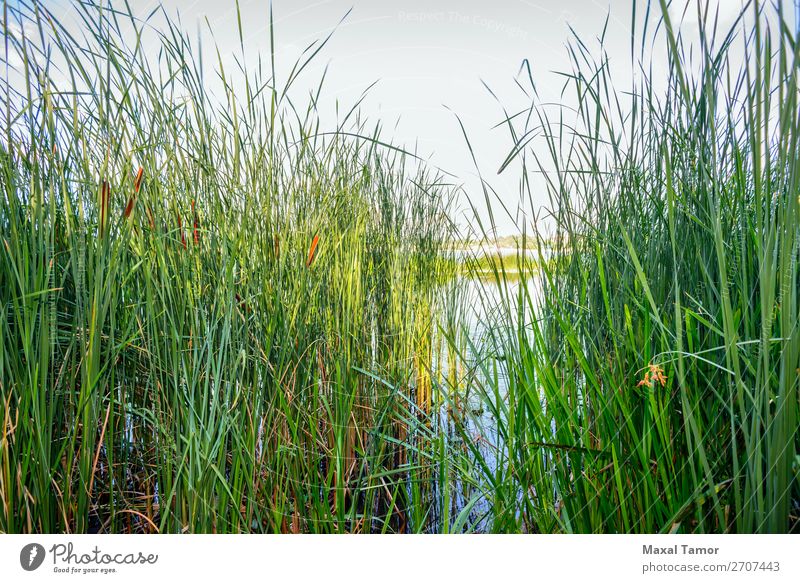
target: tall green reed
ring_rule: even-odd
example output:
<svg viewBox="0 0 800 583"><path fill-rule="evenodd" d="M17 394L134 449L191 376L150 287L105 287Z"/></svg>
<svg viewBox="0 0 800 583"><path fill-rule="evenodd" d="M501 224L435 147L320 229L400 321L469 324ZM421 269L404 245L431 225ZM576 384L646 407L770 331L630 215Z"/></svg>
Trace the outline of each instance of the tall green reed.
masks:
<svg viewBox="0 0 800 583"><path fill-rule="evenodd" d="M633 3L631 55L635 63L653 43L668 45L668 62L639 60L633 71L635 82L626 92L615 88L602 35L596 51L576 36L567 48L574 68L561 74L566 105L554 110L540 100L531 77L531 107L505 119L516 144L500 169L520 165L523 195L535 203L534 174L542 176L549 197L548 214L537 224L519 226L539 247L536 271L519 258L524 274L509 279L502 264L493 266L494 280L502 291L499 300L485 300L503 316L482 353L480 393L497 419L501 442L493 467L485 463L480 482L495 511L491 527L496 531L565 532L786 532L798 525L798 388L800 381L798 178L798 69L800 54L795 33L782 19L785 7L750 1L729 30L719 30L717 15L698 6L696 38L680 31L666 2L655 6ZM505 388L492 368L499 366L509 375ZM472 454L486 460L486 451L474 446ZM635 50L637 25L641 35L641 53Z"/></svg>
<svg viewBox="0 0 800 583"><path fill-rule="evenodd" d="M368 127L354 107L328 132L318 114L322 83L300 103L289 89L328 41L311 44L281 85L276 81L274 45L268 62L229 72L218 52L216 67L203 66L203 49L159 8L142 21L124 4L74 3L82 37L61 24L41 2L4 3L5 60L12 66L5 85L0 216L0 397L2 401L0 530L4 532L342 532L423 530L431 495L415 497L416 511L409 513L411 485L427 479L437 455L429 435L430 391L420 391L420 351L427 350L440 282L447 279L450 188L405 151L381 141L379 127Z"/></svg>

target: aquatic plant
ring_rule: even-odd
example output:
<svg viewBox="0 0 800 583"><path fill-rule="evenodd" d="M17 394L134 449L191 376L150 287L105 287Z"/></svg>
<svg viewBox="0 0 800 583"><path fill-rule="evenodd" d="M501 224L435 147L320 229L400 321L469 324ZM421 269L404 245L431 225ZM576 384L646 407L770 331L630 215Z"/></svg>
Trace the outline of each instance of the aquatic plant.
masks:
<svg viewBox="0 0 800 583"><path fill-rule="evenodd" d="M800 184L798 84L800 49L782 3L748 2L730 29L721 29L706 3L689 3L699 21L693 37L677 25L674 12L664 0L657 5L633 3L631 50L634 85L617 89L604 48L605 28L595 48L576 35L568 47L573 69L562 73L564 102L555 108L539 99L533 75L529 80L529 107L509 113L504 122L515 142L500 170L520 169L523 196L535 205L534 174L542 175L549 198L548 213L536 224L518 225L541 252L536 273L520 262L522 273L511 281L500 266L493 268L501 293L486 300L500 317L475 367L484 380L475 386L497 421L498 449L490 454L473 445L482 477L476 481L492 508L491 530L506 532L785 532L798 528L800 509L798 411L800 351L798 255L800 251L798 211ZM544 256L552 240L565 242L571 252ZM648 47L668 46L667 63L648 55ZM484 220L486 233L495 226Z"/></svg>
<svg viewBox="0 0 800 583"><path fill-rule="evenodd" d="M410 154L382 139L379 127L368 126L354 107L329 130L317 113L323 90L298 97L290 88L328 41L311 43L282 84L275 77L275 49L255 67L232 71L202 62L208 53L159 7L141 21L126 6L76 1L74 7L83 37L76 36L37 1L4 4L5 61L12 66L3 88L3 139L0 148L0 425L0 532L313 532L414 531L426 529L431 496L416 496L412 516L409 485L436 459L424 429L431 393L418 393L419 350L431 333L439 281L447 278L451 188Z"/></svg>

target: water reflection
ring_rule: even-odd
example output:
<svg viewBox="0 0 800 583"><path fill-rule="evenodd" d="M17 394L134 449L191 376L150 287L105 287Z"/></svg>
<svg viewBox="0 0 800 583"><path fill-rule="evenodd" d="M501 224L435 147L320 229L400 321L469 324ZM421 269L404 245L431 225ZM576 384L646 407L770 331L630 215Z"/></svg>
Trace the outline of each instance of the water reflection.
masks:
<svg viewBox="0 0 800 583"><path fill-rule="evenodd" d="M493 278L460 278L450 283L444 294L445 303L436 337L432 368L439 392L438 421L441 438L446 442L445 450L454 454L445 464L449 464L447 485L435 480L431 497L432 513L427 532L440 532L448 516L450 526L465 527L472 532L482 532L488 528L492 510L489 500L480 493L491 489L485 478L501 469L497 464L505 464L503 438L498 420L507 409L508 371L504 347L516 345L520 334L530 335L530 324L541 289L541 280L537 277L499 281ZM450 504L446 512L437 505L446 504Z"/></svg>

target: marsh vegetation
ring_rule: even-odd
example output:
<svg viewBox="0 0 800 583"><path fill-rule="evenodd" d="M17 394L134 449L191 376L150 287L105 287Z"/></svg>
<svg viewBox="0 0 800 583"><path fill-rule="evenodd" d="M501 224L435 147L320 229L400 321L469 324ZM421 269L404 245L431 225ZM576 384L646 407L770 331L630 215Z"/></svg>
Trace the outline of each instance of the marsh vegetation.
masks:
<svg viewBox="0 0 800 583"><path fill-rule="evenodd" d="M488 240L496 231L491 213L459 228L451 221L459 190L353 109L340 109L332 132L320 118L323 86L298 100L291 87L327 42L312 43L286 77L277 79L273 47L262 55L240 54L233 72L158 9L142 22L124 6L76 2L84 36L67 29L39 1L4 3L5 74L0 173L0 532L786 532L800 528L798 271L800 185L797 35L770 3L750 2L730 29L717 30L713 13L698 14L698 38L684 39L665 4L635 3L631 51L637 66L632 87L616 88L600 38L591 46L575 36L568 48L573 68L557 76L574 106L544 107L532 78L526 79L529 107L502 115L511 140L501 171L519 171L521 196L534 200L532 174L545 176L547 235L534 224L520 224L514 255L456 254L456 240ZM643 49L654 42L669 48L657 81ZM467 197L493 199L490 183Z"/></svg>

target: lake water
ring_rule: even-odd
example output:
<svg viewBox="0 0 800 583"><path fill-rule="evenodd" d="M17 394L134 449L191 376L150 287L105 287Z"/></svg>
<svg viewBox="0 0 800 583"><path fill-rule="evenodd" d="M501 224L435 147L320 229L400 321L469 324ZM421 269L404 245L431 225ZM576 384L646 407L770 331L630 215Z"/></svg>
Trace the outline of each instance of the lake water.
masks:
<svg viewBox="0 0 800 583"><path fill-rule="evenodd" d="M444 513L440 505L442 500L450 498L449 518L451 524L469 504L470 508L466 523L472 531L481 532L487 528L492 509L490 501L480 497L481 486L485 486L486 471L494 472L504 456L503 438L498 429L497 417L506 405L508 375L504 354L498 354L498 347L506 344L502 338L517 333L520 315L529 323L532 310L528 304L539 299L540 284L538 277L526 280L524 288L519 280L500 285L492 279L461 279L453 283L456 294L464 294L468 301L452 302L461 308L459 313L445 312L440 334L458 346L455 362L446 349L434 355L433 367L439 380L440 401L438 411L439 426L451 451L465 451L468 458L481 457L484 469L465 479L462 469L450 471L449 493L445 497L440 485L435 483L432 498L433 511L427 532L441 532ZM459 429L455 417L463 420ZM520 292L525 291L529 295L520 297ZM519 311L520 304L527 307Z"/></svg>

